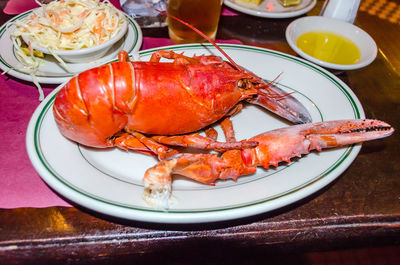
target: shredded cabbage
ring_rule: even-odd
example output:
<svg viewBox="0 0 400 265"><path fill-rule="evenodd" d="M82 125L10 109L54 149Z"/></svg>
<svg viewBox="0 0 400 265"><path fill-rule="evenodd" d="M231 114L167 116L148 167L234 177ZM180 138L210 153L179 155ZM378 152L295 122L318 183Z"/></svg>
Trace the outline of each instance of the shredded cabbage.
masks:
<svg viewBox="0 0 400 265"><path fill-rule="evenodd" d="M111 3L107 0L101 2L98 0L65 0L53 1L46 5L36 1L43 8L37 11L33 11L31 15L21 20L15 22L17 27L13 34L15 38L23 35L28 36L34 44L55 50L73 50L91 47L98 45L110 39L118 33L125 19Z"/></svg>
<svg viewBox="0 0 400 265"><path fill-rule="evenodd" d="M36 0L34 1L43 8L33 11L29 16L11 23L16 26L11 36L17 54L24 65L24 69L28 70L40 93L41 89L35 75L38 69L44 62L42 59L34 55L33 46L41 46L48 49L51 55L53 55L65 70L71 72L69 68L61 58L53 52L57 50L74 50L92 47L109 40L121 30L122 25L125 21L125 17L107 0L102 1L98 0L61 0L53 1L46 5ZM23 36L30 40L29 43L25 43L20 39ZM24 51L23 46L26 45L29 52Z"/></svg>

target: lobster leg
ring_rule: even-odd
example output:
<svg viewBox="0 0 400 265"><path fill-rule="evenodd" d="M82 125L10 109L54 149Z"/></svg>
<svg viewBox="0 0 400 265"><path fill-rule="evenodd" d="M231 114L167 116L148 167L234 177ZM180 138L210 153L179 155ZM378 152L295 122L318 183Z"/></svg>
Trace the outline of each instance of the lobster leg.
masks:
<svg viewBox="0 0 400 265"><path fill-rule="evenodd" d="M236 140L234 131L232 122L231 121L229 117L226 117L223 121L222 119L221 126L222 128L225 136L226 142L235 142Z"/></svg>
<svg viewBox="0 0 400 265"><path fill-rule="evenodd" d="M129 59L129 55L125 50L121 50L118 54L118 61L121 62L127 62L131 61Z"/></svg>
<svg viewBox="0 0 400 265"><path fill-rule="evenodd" d="M155 153L145 145L132 135L128 133L123 133L117 137L112 141L114 141L113 145L114 145L121 149L126 150L133 150L144 154L151 155L155 155Z"/></svg>
<svg viewBox="0 0 400 265"><path fill-rule="evenodd" d="M137 151L144 154L158 156L159 160L163 160L169 157L176 155L178 151L172 148L165 146L167 145L171 146L188 147L196 148L206 150L213 150L221 152L229 150L251 148L256 146L259 144L254 141L248 141L244 140L239 142L235 141L221 142L215 141L217 132L215 131L214 139L196 134L173 136L158 136L148 137L138 132L133 131L129 133L126 132L118 134L111 139L112 145L124 150L130 150ZM231 130L233 134L233 129L231 129Z"/></svg>
<svg viewBox="0 0 400 265"><path fill-rule="evenodd" d="M187 135L169 136L153 136L152 139L159 143L167 145L179 146L184 147L191 147L206 150L215 150L221 152L229 150L238 149L243 149L256 147L259 143L255 141L245 141L245 140L238 142L236 141L235 134L233 129L233 125L229 117L227 117L222 120L220 124L223 130L225 136L226 142L216 142L218 134L214 129L210 128L206 130L207 137L202 136L196 133Z"/></svg>
<svg viewBox="0 0 400 265"><path fill-rule="evenodd" d="M110 140L114 146L116 146L121 149L126 150L131 150L139 152L148 155L154 155L158 156L159 160L165 159L178 153L178 151L172 148L163 145L137 132L125 132L115 136Z"/></svg>
<svg viewBox="0 0 400 265"><path fill-rule="evenodd" d="M214 128L210 127L206 129L205 128L205 133L207 137L214 141L216 141L218 136L218 133Z"/></svg>
<svg viewBox="0 0 400 265"><path fill-rule="evenodd" d="M179 151L170 148L153 140L154 139L149 138L138 132L131 132L131 134L135 137L148 148L155 154L157 155L159 160L163 160L167 158L177 154L178 152Z"/></svg>
<svg viewBox="0 0 400 265"><path fill-rule="evenodd" d="M169 136L153 136L152 139L159 143L167 145L196 148L206 150L214 150L223 151L237 149L242 149L255 147L259 144L254 141L246 141L246 140L238 142L237 141L225 142L217 142L210 138L202 136L198 134L189 134L191 135Z"/></svg>
<svg viewBox="0 0 400 265"><path fill-rule="evenodd" d="M161 58L171 59L175 61L176 63L187 64L195 64L200 62L196 59L192 57L184 56L186 55L176 53L172 51L162 50L160 50L153 53L150 59L150 62L160 62Z"/></svg>
<svg viewBox="0 0 400 265"><path fill-rule="evenodd" d="M175 63L182 64L192 64L213 65L220 65L223 67L232 68L230 65L223 61L221 57L213 55L203 55L190 57L185 55L166 50L158 50L160 51L155 51L152 55L149 61L152 62L160 62L161 58L169 59L174 60Z"/></svg>
<svg viewBox="0 0 400 265"><path fill-rule="evenodd" d="M257 166L268 168L272 165L277 166L280 161L289 161L293 157L298 157L311 151L358 143L390 136L395 131L389 124L375 120L341 120L319 123L298 125L266 132L254 137L248 140L260 142L258 147L241 150L230 150L219 156L215 154L179 154L171 159L162 161L146 171L143 181L145 188L144 199L151 205L167 205L168 200L171 190L172 174L179 174L200 182L213 185L217 179L236 179L240 176L250 174L256 171Z"/></svg>
<svg viewBox="0 0 400 265"><path fill-rule="evenodd" d="M229 117L226 117L220 124L223 130L225 136L226 142L232 142L236 141L236 140L233 128L232 123ZM218 133L214 128L210 127L204 130L207 137L214 141L216 141L218 137Z"/></svg>

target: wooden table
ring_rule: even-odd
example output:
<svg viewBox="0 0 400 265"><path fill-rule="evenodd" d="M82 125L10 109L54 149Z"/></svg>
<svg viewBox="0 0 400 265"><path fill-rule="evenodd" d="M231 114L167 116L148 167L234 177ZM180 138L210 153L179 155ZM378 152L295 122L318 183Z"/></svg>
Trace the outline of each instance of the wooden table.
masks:
<svg viewBox="0 0 400 265"><path fill-rule="evenodd" d="M181 263L195 260L200 264L242 263L251 264L256 262L286 260L291 252L393 245L398 245L400 241L400 157L398 149L400 145L399 133L383 140L365 143L359 155L348 169L332 184L308 198L286 207L269 213L233 221L209 224L183 225L163 225L119 220L78 207L63 207L0 209L0 264L26 263L31 264L60 264L77 262L103 264L133 261L142 262ZM363 106L367 117L383 120L400 129L400 24L400 20L390 23L388 15L370 14L366 11L371 9L365 1L355 23L369 33L377 43L379 50L376 60L369 66L359 70L344 72L338 75L357 95ZM238 16L222 16L217 39L237 39L246 44L274 49L295 55L285 41L284 34L286 26L294 19L265 19L242 14ZM167 37L167 28L143 29L144 36ZM317 6L307 15L318 14L322 1L318 1ZM1 24L10 17L1 13ZM397 9L400 9L400 1L396 1ZM2 1L2 10L6 1Z"/></svg>

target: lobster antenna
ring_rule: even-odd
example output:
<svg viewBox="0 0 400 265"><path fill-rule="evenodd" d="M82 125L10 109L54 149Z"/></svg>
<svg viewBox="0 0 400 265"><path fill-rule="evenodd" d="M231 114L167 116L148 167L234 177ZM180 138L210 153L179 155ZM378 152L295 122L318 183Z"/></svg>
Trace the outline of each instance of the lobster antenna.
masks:
<svg viewBox="0 0 400 265"><path fill-rule="evenodd" d="M269 82L265 85L265 89L269 92L268 93L264 93L260 91L259 92L259 93L264 95L275 99L278 100L285 98L285 97L290 95L294 93L295 92L292 92L281 95L278 93L269 88L269 87L275 85L273 84L277 83L278 78L282 75L282 72L271 81Z"/></svg>
<svg viewBox="0 0 400 265"><path fill-rule="evenodd" d="M172 15L165 11L162 11L156 10L162 14L166 14L167 16L172 18L176 20L185 25L193 30L208 41L220 51L228 60L237 70L242 70L234 61L231 57L226 54L218 45L202 32L193 26L186 22Z"/></svg>

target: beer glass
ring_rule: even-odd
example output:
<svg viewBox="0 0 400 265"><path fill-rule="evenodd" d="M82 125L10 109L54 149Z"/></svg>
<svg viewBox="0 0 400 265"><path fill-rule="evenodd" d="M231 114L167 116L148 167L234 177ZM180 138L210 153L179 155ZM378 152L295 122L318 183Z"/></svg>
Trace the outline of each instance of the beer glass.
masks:
<svg viewBox="0 0 400 265"><path fill-rule="evenodd" d="M168 13L179 18L195 27L209 37L210 39L215 40L221 11L222 0L167 0L167 9ZM208 41L202 37L197 33L185 25L177 21L172 18L168 17L168 25L169 35L175 44L205 42Z"/></svg>

